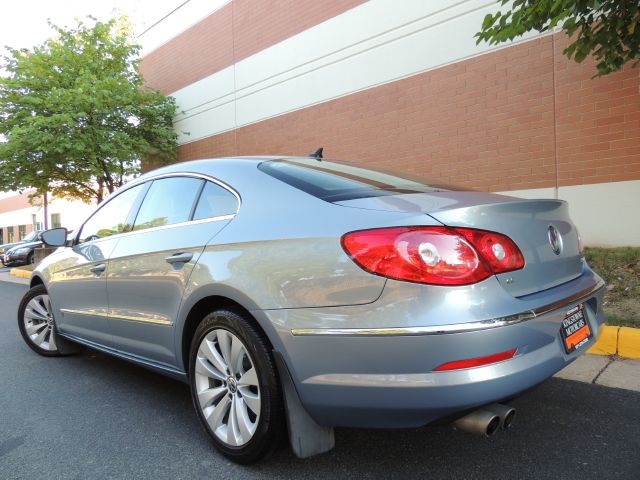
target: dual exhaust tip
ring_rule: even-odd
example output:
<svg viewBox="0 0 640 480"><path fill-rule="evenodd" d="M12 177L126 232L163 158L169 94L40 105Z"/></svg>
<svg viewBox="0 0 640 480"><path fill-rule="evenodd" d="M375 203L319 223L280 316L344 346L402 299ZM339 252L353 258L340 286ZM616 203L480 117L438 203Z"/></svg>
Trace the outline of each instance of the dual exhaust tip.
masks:
<svg viewBox="0 0 640 480"><path fill-rule="evenodd" d="M506 430L511 427L515 418L516 412L515 408L505 405L495 403L483 407L480 409L470 413L454 422L454 426L468 432L483 435L488 437L493 435L500 429Z"/></svg>

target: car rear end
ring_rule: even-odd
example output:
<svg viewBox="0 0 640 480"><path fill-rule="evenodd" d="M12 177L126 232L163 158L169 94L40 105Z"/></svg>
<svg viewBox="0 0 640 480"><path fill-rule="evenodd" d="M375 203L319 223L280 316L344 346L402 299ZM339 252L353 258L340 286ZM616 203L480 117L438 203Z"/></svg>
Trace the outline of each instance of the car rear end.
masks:
<svg viewBox="0 0 640 480"><path fill-rule="evenodd" d="M602 309L603 281L585 264L578 232L569 217L567 203L556 200L524 200L484 193L447 191L436 187L423 192L413 183L403 188L392 184L389 177L368 178L368 174L355 168L301 162L302 167L316 172L305 177L304 189L317 180L310 178L318 172L367 184L378 192L352 191L346 194L335 187L330 196L315 192L321 199L341 208L414 213L404 226L381 224L344 233L340 242L346 256L370 274L388 279L379 298L370 304L265 311L270 322L276 326L302 402L315 420L324 425L370 427L416 427L510 398L547 379L587 350L597 337L605 318Z"/></svg>

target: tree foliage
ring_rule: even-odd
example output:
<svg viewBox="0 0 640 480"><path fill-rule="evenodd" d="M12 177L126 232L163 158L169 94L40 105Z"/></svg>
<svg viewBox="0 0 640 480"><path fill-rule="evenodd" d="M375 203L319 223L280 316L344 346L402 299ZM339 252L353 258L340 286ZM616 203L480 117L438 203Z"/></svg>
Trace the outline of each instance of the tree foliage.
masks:
<svg viewBox="0 0 640 480"><path fill-rule="evenodd" d="M132 44L122 21L99 22L91 19L90 24L81 21L73 28L66 29L51 25L57 35L32 49L9 49L2 66L8 75L0 78L0 189L9 190L34 189L37 195L49 191L56 195L80 199L84 201L101 200L105 191L111 192L140 171L141 159L151 156L164 163L177 154L177 136L172 125L176 107L174 99L144 86L139 70L139 46Z"/></svg>
<svg viewBox="0 0 640 480"><path fill-rule="evenodd" d="M495 44L511 40L533 30L543 32L559 27L571 37L571 41L564 54L580 63L591 53L597 62L597 77L620 70L626 62L633 61L634 68L640 59L640 30L638 26L640 11L640 2L636 0L499 0L503 7L508 4L508 10L486 15L480 32L476 34L477 42L485 41Z"/></svg>

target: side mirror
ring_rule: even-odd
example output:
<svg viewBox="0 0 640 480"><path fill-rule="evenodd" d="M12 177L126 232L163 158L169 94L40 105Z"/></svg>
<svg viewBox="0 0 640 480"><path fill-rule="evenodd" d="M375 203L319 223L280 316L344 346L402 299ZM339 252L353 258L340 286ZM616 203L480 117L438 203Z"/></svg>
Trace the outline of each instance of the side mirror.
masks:
<svg viewBox="0 0 640 480"><path fill-rule="evenodd" d="M55 228L42 232L40 236L43 243L49 246L54 247L60 247L66 245L67 237L67 232L66 228Z"/></svg>

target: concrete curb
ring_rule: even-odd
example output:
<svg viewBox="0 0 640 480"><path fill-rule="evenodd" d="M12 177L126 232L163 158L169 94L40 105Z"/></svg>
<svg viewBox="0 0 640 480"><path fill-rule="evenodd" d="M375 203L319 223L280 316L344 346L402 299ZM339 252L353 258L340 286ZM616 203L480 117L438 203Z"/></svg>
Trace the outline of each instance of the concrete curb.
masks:
<svg viewBox="0 0 640 480"><path fill-rule="evenodd" d="M30 279L31 277L32 272L28 270L24 270L19 268L12 268L9 273L13 276L19 277L21 278Z"/></svg>
<svg viewBox="0 0 640 480"><path fill-rule="evenodd" d="M600 337L598 341L588 352L593 354L602 355L617 355L623 357L635 359L640 359L640 329L628 327L608 326L604 326Z"/></svg>

